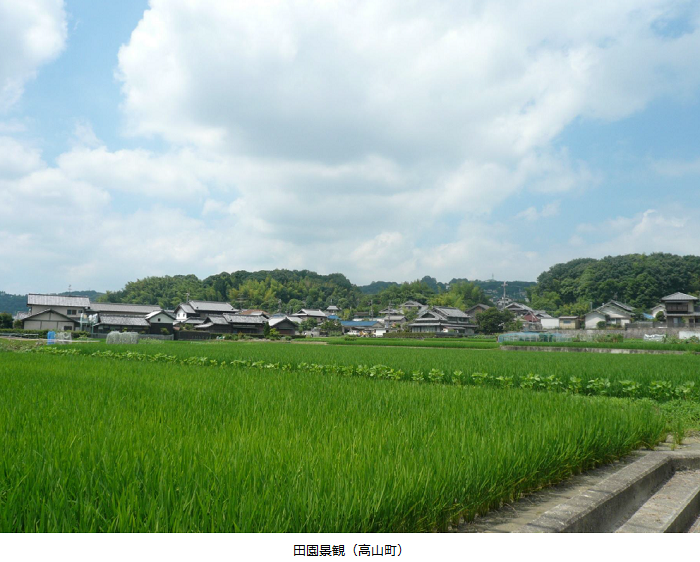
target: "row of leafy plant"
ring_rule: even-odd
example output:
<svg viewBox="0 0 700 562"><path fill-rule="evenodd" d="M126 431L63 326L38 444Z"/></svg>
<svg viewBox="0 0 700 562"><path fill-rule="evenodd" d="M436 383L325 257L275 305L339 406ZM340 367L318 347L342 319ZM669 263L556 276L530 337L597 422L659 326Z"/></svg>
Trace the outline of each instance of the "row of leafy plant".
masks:
<svg viewBox="0 0 700 562"><path fill-rule="evenodd" d="M322 364L302 362L296 363L269 362L264 360L241 359L219 360L201 356L179 357L163 353L148 354L132 351L116 352L108 350L89 353L93 357L109 359L223 368L229 366L250 368L264 370L301 371L319 374L413 382L467 386L485 386L503 388L519 388L537 391L562 392L592 396L608 396L632 398L650 398L661 402L676 399L698 399L700 395L694 381L685 381L679 384L666 380L656 380L646 383L630 379L612 380L600 377L589 379L579 376L562 377L554 374L546 375L531 373L524 375L506 375L494 376L484 372L445 371L436 368L407 371L383 365L352 365ZM85 355L79 350L74 348L52 347L34 347L31 352L64 355Z"/></svg>

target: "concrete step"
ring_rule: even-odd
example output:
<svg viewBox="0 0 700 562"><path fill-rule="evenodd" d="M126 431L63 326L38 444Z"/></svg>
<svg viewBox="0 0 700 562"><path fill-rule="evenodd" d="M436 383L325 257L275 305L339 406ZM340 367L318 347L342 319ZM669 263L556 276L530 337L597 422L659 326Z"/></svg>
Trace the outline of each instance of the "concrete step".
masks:
<svg viewBox="0 0 700 562"><path fill-rule="evenodd" d="M688 530L700 513L700 471L695 470L677 472L615 532L622 533L663 533L684 532Z"/></svg>
<svg viewBox="0 0 700 562"><path fill-rule="evenodd" d="M700 515L700 455L697 451L673 452L652 452L617 472L583 493L557 506L520 528L518 532L687 532Z"/></svg>
<svg viewBox="0 0 700 562"><path fill-rule="evenodd" d="M688 533L700 533L700 517L698 517L692 525L688 531Z"/></svg>

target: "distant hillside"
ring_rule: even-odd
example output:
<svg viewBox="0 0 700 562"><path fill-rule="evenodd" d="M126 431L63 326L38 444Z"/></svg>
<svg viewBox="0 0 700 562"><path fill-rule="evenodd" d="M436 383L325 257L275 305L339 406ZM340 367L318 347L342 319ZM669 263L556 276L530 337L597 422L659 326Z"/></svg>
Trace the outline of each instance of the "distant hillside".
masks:
<svg viewBox="0 0 700 562"><path fill-rule="evenodd" d="M27 301L27 295L18 295L10 294L0 291L0 312L7 312L14 314L17 312L25 312L28 310L26 305ZM85 291L75 291L59 293L51 293L63 296L84 296L88 297L92 300L95 300L104 293L91 290L87 290Z"/></svg>
<svg viewBox="0 0 700 562"><path fill-rule="evenodd" d="M700 257L691 255L685 256L663 253L610 256L600 259L582 258L555 265L538 277L537 284L529 290L533 307L551 311L580 314L609 300L618 300L640 309L648 309L658 303L662 297L678 291L693 294L700 293Z"/></svg>
<svg viewBox="0 0 700 562"><path fill-rule="evenodd" d="M378 281L374 281L367 285L357 287L361 292L366 295L374 295L379 293L385 290L390 287L399 286L399 283L395 282Z"/></svg>

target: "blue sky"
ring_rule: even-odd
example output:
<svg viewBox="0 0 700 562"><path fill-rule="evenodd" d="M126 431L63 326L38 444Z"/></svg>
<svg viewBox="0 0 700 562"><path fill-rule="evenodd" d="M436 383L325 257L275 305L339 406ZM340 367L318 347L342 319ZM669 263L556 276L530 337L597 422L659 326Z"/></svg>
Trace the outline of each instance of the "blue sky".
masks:
<svg viewBox="0 0 700 562"><path fill-rule="evenodd" d="M0 257L0 291L62 291L68 286L114 291L128 281L153 275L194 273L202 277L222 271L284 267L344 273L355 283L435 277L534 279L539 273L562 260L636 252L696 253L700 243L700 145L697 140L700 121L700 6L695 2L667 0L604 2L461 2L437 0L427 3L299 0L231 3L180 0L122 1L0 0Z"/></svg>

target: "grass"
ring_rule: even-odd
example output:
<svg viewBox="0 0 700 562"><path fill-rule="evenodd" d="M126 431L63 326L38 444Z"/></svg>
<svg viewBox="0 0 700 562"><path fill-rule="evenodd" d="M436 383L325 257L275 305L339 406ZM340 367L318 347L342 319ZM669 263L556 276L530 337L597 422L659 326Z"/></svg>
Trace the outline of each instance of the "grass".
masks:
<svg viewBox="0 0 700 562"><path fill-rule="evenodd" d="M632 380L645 385L658 381L667 381L675 385L693 382L700 388L700 357L692 355L618 355L578 353L572 354L524 352L491 352L479 350L354 346L302 345L286 343L236 342L162 342L152 345L72 344L71 348L89 354L97 350L132 351L169 354L181 358L200 356L220 361L240 359L260 360L272 363L342 365L384 365L407 372L438 370L448 373L459 371L466 373L486 373L494 377L511 377L518 379L535 373L543 377L553 376L565 381L575 376L585 381L595 379L608 380L612 382Z"/></svg>
<svg viewBox="0 0 700 562"><path fill-rule="evenodd" d="M519 390L408 384L270 369L264 371L234 366L207 368L181 365L119 361L90 356L13 353L0 357L0 532L124 531L408 532L445 529L451 521L481 513L515 497L658 440L663 432L665 417L652 402L593 398ZM322 346L232 344L201 346L209 355L278 350L285 353ZM139 351L166 349L171 354L178 344L139 346ZM433 350L390 350L420 356ZM333 347L328 351L358 353L362 350ZM176 349L184 353L199 349L194 344Z"/></svg>
<svg viewBox="0 0 700 562"><path fill-rule="evenodd" d="M629 340L618 343L606 342L505 342L500 345L507 345L537 347L562 347L585 348L608 349L660 350L673 351L700 352L700 344L686 343L669 343L638 340Z"/></svg>
<svg viewBox="0 0 700 562"><path fill-rule="evenodd" d="M378 338L359 338L353 339L335 338L326 340L329 345L351 345L368 346L391 347L419 347L442 348L477 349L499 349L500 343L493 341L467 340L431 339L421 340L405 338L406 339Z"/></svg>

